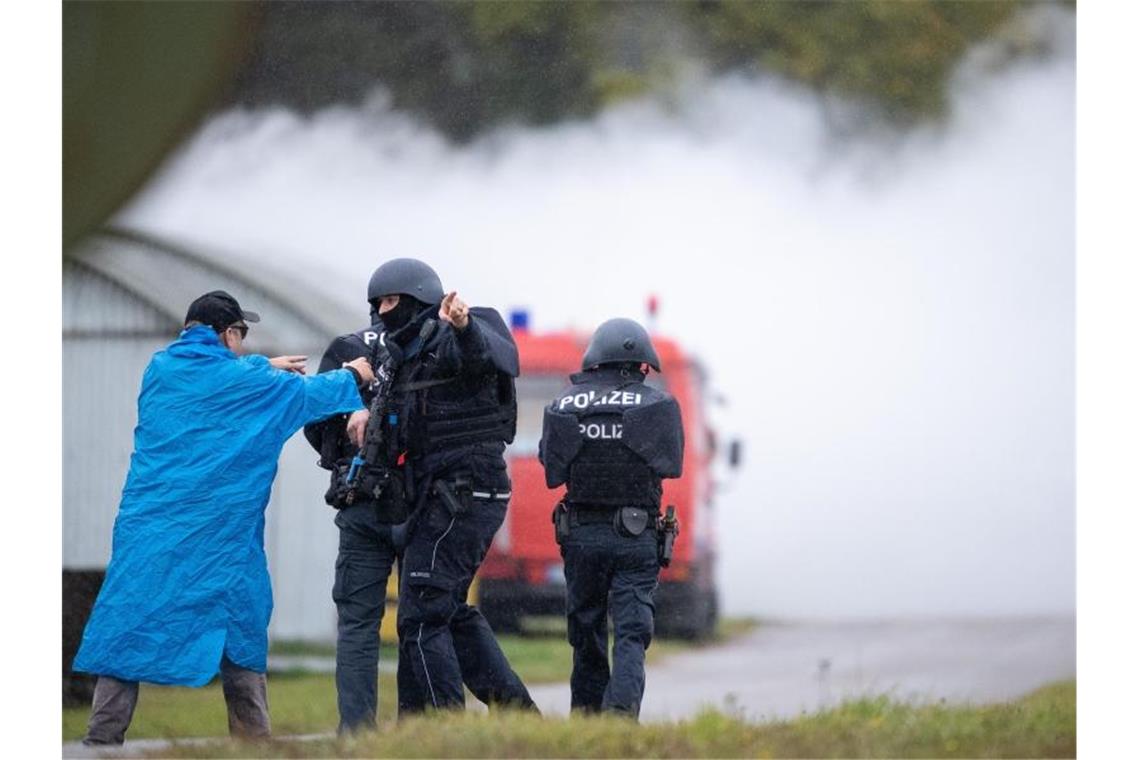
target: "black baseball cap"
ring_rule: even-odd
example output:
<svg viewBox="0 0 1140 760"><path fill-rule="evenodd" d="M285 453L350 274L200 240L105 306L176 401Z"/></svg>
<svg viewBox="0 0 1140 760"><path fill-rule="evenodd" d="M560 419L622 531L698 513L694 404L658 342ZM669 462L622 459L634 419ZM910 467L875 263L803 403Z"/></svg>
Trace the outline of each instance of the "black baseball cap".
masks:
<svg viewBox="0 0 1140 760"><path fill-rule="evenodd" d="M217 290L205 294L194 300L190 305L185 318L184 324L196 321L211 327L220 333L226 328L240 321L251 323L259 322L261 317L256 313L242 310L236 299L225 291Z"/></svg>

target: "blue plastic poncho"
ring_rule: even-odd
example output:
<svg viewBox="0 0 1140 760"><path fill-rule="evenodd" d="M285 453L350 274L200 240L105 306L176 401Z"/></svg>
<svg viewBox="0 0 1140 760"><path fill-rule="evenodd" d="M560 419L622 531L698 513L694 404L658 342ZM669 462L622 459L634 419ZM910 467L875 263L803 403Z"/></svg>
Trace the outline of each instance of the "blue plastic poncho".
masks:
<svg viewBox="0 0 1140 760"><path fill-rule="evenodd" d="M131 463L114 528L111 562L74 663L74 670L134 681L201 686L217 674L223 653L238 666L263 673L266 669L267 630L272 608L272 595L263 540L265 510L283 444L302 425L363 407L352 374L345 369L308 377L274 369L263 355L238 357L222 345L213 329L197 326L184 330L179 339L154 355L143 376Z"/></svg>

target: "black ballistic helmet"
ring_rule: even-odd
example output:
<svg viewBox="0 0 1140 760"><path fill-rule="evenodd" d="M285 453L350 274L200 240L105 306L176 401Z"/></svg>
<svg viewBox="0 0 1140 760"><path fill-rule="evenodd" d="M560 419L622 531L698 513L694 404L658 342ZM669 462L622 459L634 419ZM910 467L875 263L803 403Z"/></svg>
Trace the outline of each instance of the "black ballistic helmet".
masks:
<svg viewBox="0 0 1140 760"><path fill-rule="evenodd" d="M660 373L660 362L646 330L634 320L623 318L613 318L601 324L594 333L583 356L582 369L587 370L608 363L646 363Z"/></svg>
<svg viewBox="0 0 1140 760"><path fill-rule="evenodd" d="M419 260L410 258L398 258L387 261L374 271L369 282L367 292L367 300L371 303L383 296L395 294L408 295L427 304L438 304L442 301L444 293L439 276L431 267Z"/></svg>

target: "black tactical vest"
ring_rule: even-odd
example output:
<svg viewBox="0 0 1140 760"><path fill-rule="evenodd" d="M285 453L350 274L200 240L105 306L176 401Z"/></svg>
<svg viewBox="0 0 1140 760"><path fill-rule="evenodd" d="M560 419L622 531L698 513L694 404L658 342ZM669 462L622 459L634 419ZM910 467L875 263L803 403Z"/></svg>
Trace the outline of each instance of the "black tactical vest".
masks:
<svg viewBox="0 0 1140 760"><path fill-rule="evenodd" d="M432 366L429 360L422 363L409 377L408 382L397 386L396 390L403 397L408 421L407 432L407 449L412 456L419 457L449 448L478 443L510 443L515 435L517 408L513 378L501 372L493 372L476 377L433 378Z"/></svg>
<svg viewBox="0 0 1140 760"><path fill-rule="evenodd" d="M489 444L501 450L514 438L517 413L513 373L517 375L517 356L493 356L493 369L476 376L446 377L436 368L433 351L441 336L438 328L425 345L398 365L382 423L385 429L385 457L392 466L405 462L407 458L416 459L472 444ZM335 339L323 358L320 371L337 368L341 362L367 355L375 368L388 358L380 324ZM317 450L322 452L322 465L354 455L356 449L344 433L344 414L339 419L306 429L306 435ZM480 307L472 307L471 318L483 320L488 332L510 333L496 312ZM514 350L513 340L505 349L501 337L494 350L507 353ZM371 403L371 395L366 393L363 400L366 406Z"/></svg>
<svg viewBox="0 0 1140 760"><path fill-rule="evenodd" d="M635 442L662 433L648 428L629 412L662 403L674 403L668 396L644 383L639 375L623 376L617 371L604 369L573 375L571 386L549 407L544 424L544 450L549 486L552 468L560 471L567 485L567 502L572 505L607 506L642 506L655 511L659 506L662 493L661 476L639 452ZM561 467L556 463L560 454L565 462ZM568 425L568 416L575 421Z"/></svg>

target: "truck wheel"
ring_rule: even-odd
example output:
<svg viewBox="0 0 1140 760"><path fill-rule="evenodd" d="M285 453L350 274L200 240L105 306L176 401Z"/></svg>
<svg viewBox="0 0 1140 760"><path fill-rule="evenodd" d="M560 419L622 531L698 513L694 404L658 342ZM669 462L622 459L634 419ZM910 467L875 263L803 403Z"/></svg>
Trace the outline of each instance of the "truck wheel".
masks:
<svg viewBox="0 0 1140 760"><path fill-rule="evenodd" d="M703 593L699 591L693 594L692 611L685 621L681 634L683 638L693 641L704 641L710 639L714 634L717 614L715 593Z"/></svg>
<svg viewBox="0 0 1140 760"><path fill-rule="evenodd" d="M701 636L702 639L713 638L716 633L717 625L719 618L719 601L715 591L711 591L706 595L707 603L707 612L704 629Z"/></svg>
<svg viewBox="0 0 1140 760"><path fill-rule="evenodd" d="M669 583L659 587L660 596L657 600L657 606L655 618L655 632L663 638L679 638L689 640L698 640L708 634L710 614L715 618L715 609L710 610L709 601L712 595L703 593L691 583Z"/></svg>

